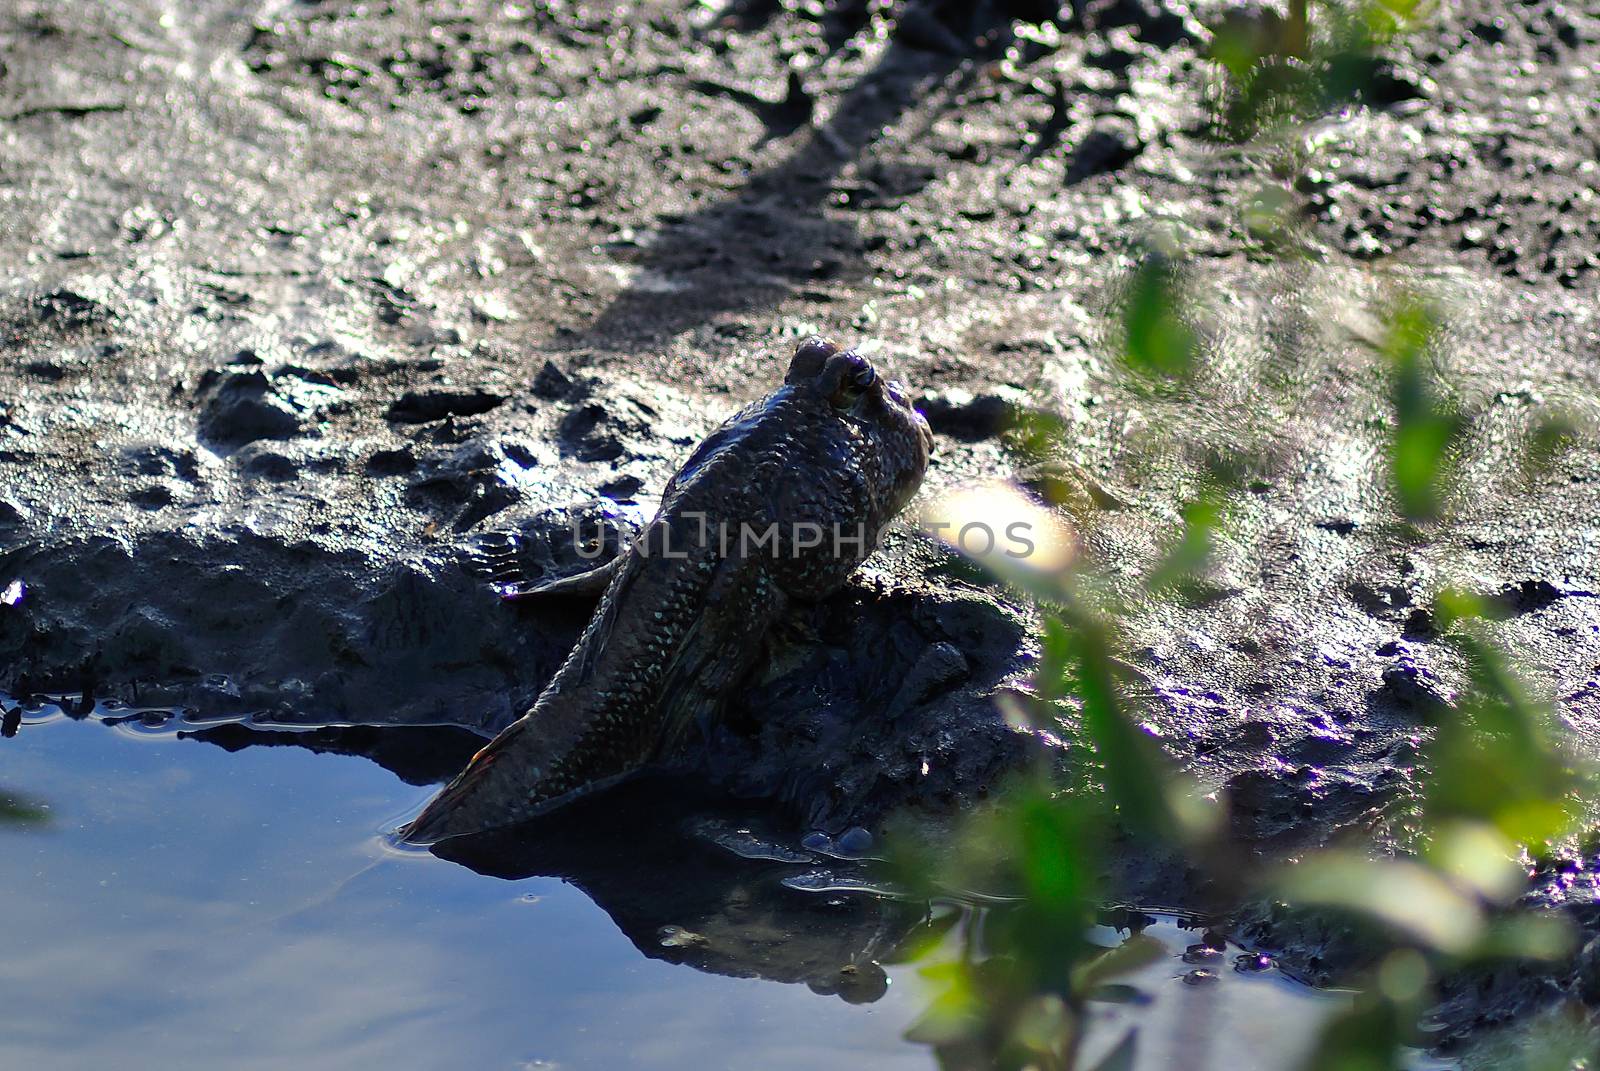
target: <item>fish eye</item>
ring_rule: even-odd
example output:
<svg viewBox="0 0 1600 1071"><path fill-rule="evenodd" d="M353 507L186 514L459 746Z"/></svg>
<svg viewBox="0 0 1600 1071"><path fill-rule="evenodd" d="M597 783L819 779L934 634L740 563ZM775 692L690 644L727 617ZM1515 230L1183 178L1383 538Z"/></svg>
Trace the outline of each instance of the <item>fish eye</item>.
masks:
<svg viewBox="0 0 1600 1071"><path fill-rule="evenodd" d="M878 380L876 370L866 358L852 352L844 355L850 366L842 374L829 401L837 408L844 409L853 406Z"/></svg>

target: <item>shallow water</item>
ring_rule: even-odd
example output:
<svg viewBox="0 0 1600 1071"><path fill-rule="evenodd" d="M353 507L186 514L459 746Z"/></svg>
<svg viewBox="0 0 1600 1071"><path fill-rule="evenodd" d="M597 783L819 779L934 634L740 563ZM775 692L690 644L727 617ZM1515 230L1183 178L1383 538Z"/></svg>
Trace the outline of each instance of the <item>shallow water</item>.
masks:
<svg viewBox="0 0 1600 1071"><path fill-rule="evenodd" d="M26 713L15 738L0 740L0 786L45 803L50 818L41 826L0 825L0 903L7 905L0 981L0 1067L335 1068L932 1068L932 1054L900 1037L925 1002L914 967L889 967L886 987L875 963L923 909L852 891L849 865L780 845L766 852L735 818L695 816L660 834L637 812L612 825L582 816L478 867L512 877L489 877L429 854L395 851L382 836L432 793L370 760L291 746L241 746L251 741L370 747L377 736L261 736L238 724L210 728L211 747L180 720L107 724L105 710L80 721L50 706ZM1138 1024L1141 1068L1287 1069L1340 998L1298 987L1275 974L1236 974L1230 949L1211 985L1185 984L1181 952L1201 938L1166 917L1150 928L1174 953L1129 980L1147 1000L1098 1006L1095 1048L1105 1049ZM471 740L398 729L373 754L416 781L429 759L448 770ZM783 884L797 873L838 877Z"/></svg>

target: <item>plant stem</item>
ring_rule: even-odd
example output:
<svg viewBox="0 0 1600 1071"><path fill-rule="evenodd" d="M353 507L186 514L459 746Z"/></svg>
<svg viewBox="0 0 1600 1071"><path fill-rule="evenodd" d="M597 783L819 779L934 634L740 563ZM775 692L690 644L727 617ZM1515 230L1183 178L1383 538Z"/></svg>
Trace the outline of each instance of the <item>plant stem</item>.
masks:
<svg viewBox="0 0 1600 1071"><path fill-rule="evenodd" d="M1286 52L1298 58L1305 58L1309 50L1309 27L1308 0L1288 0L1288 21L1286 29Z"/></svg>

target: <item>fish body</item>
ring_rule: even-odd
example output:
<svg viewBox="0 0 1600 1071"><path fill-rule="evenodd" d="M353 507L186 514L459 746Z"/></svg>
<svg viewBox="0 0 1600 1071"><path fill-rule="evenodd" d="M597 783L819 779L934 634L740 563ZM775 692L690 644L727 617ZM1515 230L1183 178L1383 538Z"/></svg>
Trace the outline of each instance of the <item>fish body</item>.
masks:
<svg viewBox="0 0 1600 1071"><path fill-rule="evenodd" d="M818 600L840 587L875 547L885 527L914 495L926 470L933 440L925 419L911 407L901 385L884 380L865 357L814 337L798 346L782 386L729 419L703 441L665 487L657 515L596 580L610 577L594 615L568 657L530 710L482 749L405 831L405 839L419 844L515 824L647 765L680 742L692 726L715 720L726 697L760 658L764 635L795 600Z"/></svg>

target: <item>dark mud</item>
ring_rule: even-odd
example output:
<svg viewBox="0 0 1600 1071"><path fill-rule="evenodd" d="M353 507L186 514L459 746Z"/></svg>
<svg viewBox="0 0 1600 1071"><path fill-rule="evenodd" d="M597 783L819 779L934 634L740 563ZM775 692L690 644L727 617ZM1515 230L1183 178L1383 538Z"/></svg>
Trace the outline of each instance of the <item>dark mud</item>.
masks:
<svg viewBox="0 0 1600 1071"><path fill-rule="evenodd" d="M0 608L0 686L17 693L62 691L297 723L452 724L490 733L527 707L588 614L582 602L502 601L491 583L507 556L550 576L578 566L566 535L575 514L627 530L701 433L776 382L795 340L814 330L864 342L924 397L941 443L929 490L1014 471L995 436L1007 405L1062 413L1068 433L1051 479L1081 491L1084 547L1135 594L1209 463L1244 466L1245 486L1205 589L1139 603L1129 649L1148 681L1149 729L1212 785L1229 786L1238 830L1265 850L1290 851L1358 826L1388 838L1388 815L1415 785L1418 748L1459 671L1431 628L1431 593L1450 583L1502 599L1501 634L1586 750L1600 748L1600 458L1586 449L1535 472L1518 461L1540 410L1593 420L1600 392L1600 197L1595 196L1600 19L1556 3L1453 5L1399 54L1372 106L1322 122L1285 150L1306 165L1286 187L1280 154L1221 149L1207 134L1201 9L1146 0L1078 5L1062 26L1024 23L1026 4L830 4L815 17L779 4L507 5L256 2L48 4L19 0L0 14L0 264L0 589L25 585ZM873 827L902 804L948 813L986 794L1020 751L989 698L1027 672L1027 610L988 592L945 553L903 529L861 579L787 634L694 768L730 792L779 798L797 828ZM1425 288L1451 311L1451 334L1438 359L1475 421L1447 526L1419 537L1394 524L1382 477L1387 385L1364 345L1373 303L1397 282ZM1139 240L1174 232L1195 252L1207 405L1138 390L1113 370L1104 316ZM1350 962L1337 936L1290 928L1264 911L1241 928L1310 975ZM1287 239L1308 258L1275 263L1238 208L1257 193L1301 206ZM1146 903L1202 897L1179 872L1141 855L1118 866ZM1525 983L1452 1006L1464 1027L1545 992ZM1589 885L1566 882L1538 895L1586 905Z"/></svg>

